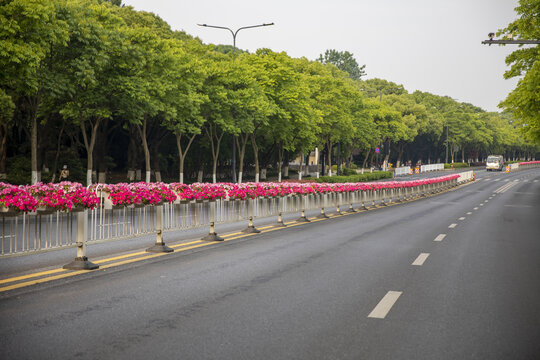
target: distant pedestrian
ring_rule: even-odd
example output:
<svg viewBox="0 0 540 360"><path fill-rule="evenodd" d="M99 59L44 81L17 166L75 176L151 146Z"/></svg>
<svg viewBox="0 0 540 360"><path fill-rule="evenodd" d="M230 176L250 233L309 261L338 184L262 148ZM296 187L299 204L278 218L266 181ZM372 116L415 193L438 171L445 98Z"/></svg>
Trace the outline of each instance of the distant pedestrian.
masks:
<svg viewBox="0 0 540 360"><path fill-rule="evenodd" d="M60 173L60 181L66 181L69 175L69 171L66 164L65 166L64 164L63 168Z"/></svg>

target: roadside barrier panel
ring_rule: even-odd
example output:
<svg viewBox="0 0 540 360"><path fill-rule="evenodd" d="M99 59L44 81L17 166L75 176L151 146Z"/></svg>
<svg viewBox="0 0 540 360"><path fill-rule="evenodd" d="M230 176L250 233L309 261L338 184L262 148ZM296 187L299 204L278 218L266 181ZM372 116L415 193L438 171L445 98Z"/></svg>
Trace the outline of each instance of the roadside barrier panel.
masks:
<svg viewBox="0 0 540 360"><path fill-rule="evenodd" d="M397 176L412 175L412 168L407 166L403 167L401 167L394 169L396 178Z"/></svg>
<svg viewBox="0 0 540 360"><path fill-rule="evenodd" d="M420 172L425 173L423 172L437 171L444 170L444 164L430 164L428 165L421 165L420 168Z"/></svg>
<svg viewBox="0 0 540 360"><path fill-rule="evenodd" d="M358 203L362 209L367 209L370 202L373 207L377 201L383 206L396 202L421 197L472 180L475 174L471 171L437 178L406 181L391 181L370 183L328 184L309 183L305 184L241 184L246 188L238 190L234 184L210 185L229 189L227 193L213 198L180 198L167 201L157 201L152 204L120 204L114 194L99 184L92 189L99 200L97 206L79 211L33 210L22 212L0 204L0 230L1 242L0 257L16 256L76 247L76 260L65 266L70 268L87 269L94 268L86 256L87 245L151 235L155 235L155 243L146 250L152 252L169 252L173 250L164 243L167 232L208 227L210 232L202 239L212 241L224 240L216 233L216 225L245 221L249 221L246 231L255 232L254 222L259 219L277 216L278 226L284 226L283 214L301 214L299 221L309 222L305 211L321 210L319 217L327 217L326 210L329 206L336 207L336 214L343 214L342 206L346 206L350 212L356 211L353 206ZM260 191L246 198L244 191ZM179 191L175 193L185 196L189 189L184 185L182 195Z"/></svg>

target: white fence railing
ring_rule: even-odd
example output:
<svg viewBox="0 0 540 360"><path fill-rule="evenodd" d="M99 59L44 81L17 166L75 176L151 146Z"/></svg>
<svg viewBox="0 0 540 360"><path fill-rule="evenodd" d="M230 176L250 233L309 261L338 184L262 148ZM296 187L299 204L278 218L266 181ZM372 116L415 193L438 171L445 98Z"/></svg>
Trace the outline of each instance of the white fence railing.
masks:
<svg viewBox="0 0 540 360"><path fill-rule="evenodd" d="M424 172L437 171L444 170L444 164L431 164L427 165L421 165L420 170L420 172Z"/></svg>
<svg viewBox="0 0 540 360"><path fill-rule="evenodd" d="M404 167L395 168L395 176L411 175L412 173L412 168L408 166L404 166Z"/></svg>
<svg viewBox="0 0 540 360"><path fill-rule="evenodd" d="M90 244L156 234L156 245L147 251L169 251L163 242L162 233L204 227L210 227L209 239L219 240L214 225L248 220L250 225L246 230L253 229L253 219L276 217L277 223L283 226L282 214L300 213L300 220L308 221L304 212L320 208L321 216L325 216L325 208L335 208L339 214L345 205L350 212L356 203L364 207L378 203L384 206L389 202L419 197L438 192L464 182L472 180L472 171L461 174L460 178L444 182L411 187L394 188L337 193L298 195L279 197L266 197L247 200L186 201L176 204L167 204L155 206L131 207L123 206L107 210L102 206L96 209L73 213L69 212L37 213L33 215L24 214L16 216L0 216L0 259L4 257L32 254L59 249L77 247L77 261L86 262L86 246ZM88 268L79 264L74 268Z"/></svg>

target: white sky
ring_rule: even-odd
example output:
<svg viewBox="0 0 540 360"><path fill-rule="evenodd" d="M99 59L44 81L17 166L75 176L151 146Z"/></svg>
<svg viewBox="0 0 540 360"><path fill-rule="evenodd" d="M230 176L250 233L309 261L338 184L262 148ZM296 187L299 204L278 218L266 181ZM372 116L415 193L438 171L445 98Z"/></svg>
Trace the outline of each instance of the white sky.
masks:
<svg viewBox="0 0 540 360"><path fill-rule="evenodd" d="M253 52L259 48L269 48L275 51L284 51L293 57L304 57L313 60L327 49L352 52L360 65L366 64L367 78L382 78L403 85L410 92L419 90L452 97L462 102L469 102L488 111L499 111L497 105L515 87L517 79L504 80L503 73L507 69L504 58L515 49L517 45L497 46L482 45L480 41L488 39L487 34L501 29L516 18L514 10L519 0L334 0L330 1L314 0L273 0L269 1L223 0L122 0L136 9L154 12L169 23L173 29L186 31L190 35L198 37L205 43L232 44L232 35L226 30L198 27L197 23L230 27L234 30L243 26L274 22L274 26L241 30L237 37L237 47Z"/></svg>

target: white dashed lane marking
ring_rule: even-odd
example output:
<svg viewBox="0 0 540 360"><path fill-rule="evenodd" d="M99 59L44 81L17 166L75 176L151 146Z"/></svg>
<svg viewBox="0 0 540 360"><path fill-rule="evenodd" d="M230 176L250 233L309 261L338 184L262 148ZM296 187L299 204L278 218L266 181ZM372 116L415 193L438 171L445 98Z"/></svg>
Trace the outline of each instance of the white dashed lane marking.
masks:
<svg viewBox="0 0 540 360"><path fill-rule="evenodd" d="M389 291L380 301L377 305L368 316L370 318L375 318L384 319L395 303L401 295L403 293L400 291Z"/></svg>
<svg viewBox="0 0 540 360"><path fill-rule="evenodd" d="M450 225L449 224L448 228L454 228L458 225L455 223L454 223Z"/></svg>
<svg viewBox="0 0 540 360"><path fill-rule="evenodd" d="M465 217L461 217L457 220L465 220Z"/></svg>
<svg viewBox="0 0 540 360"><path fill-rule="evenodd" d="M426 260L427 258L430 254L428 253L421 253L414 261L412 264L412 265L417 266L422 266Z"/></svg>
<svg viewBox="0 0 540 360"><path fill-rule="evenodd" d="M445 238L446 234L440 234L433 240L439 242L443 240Z"/></svg>

